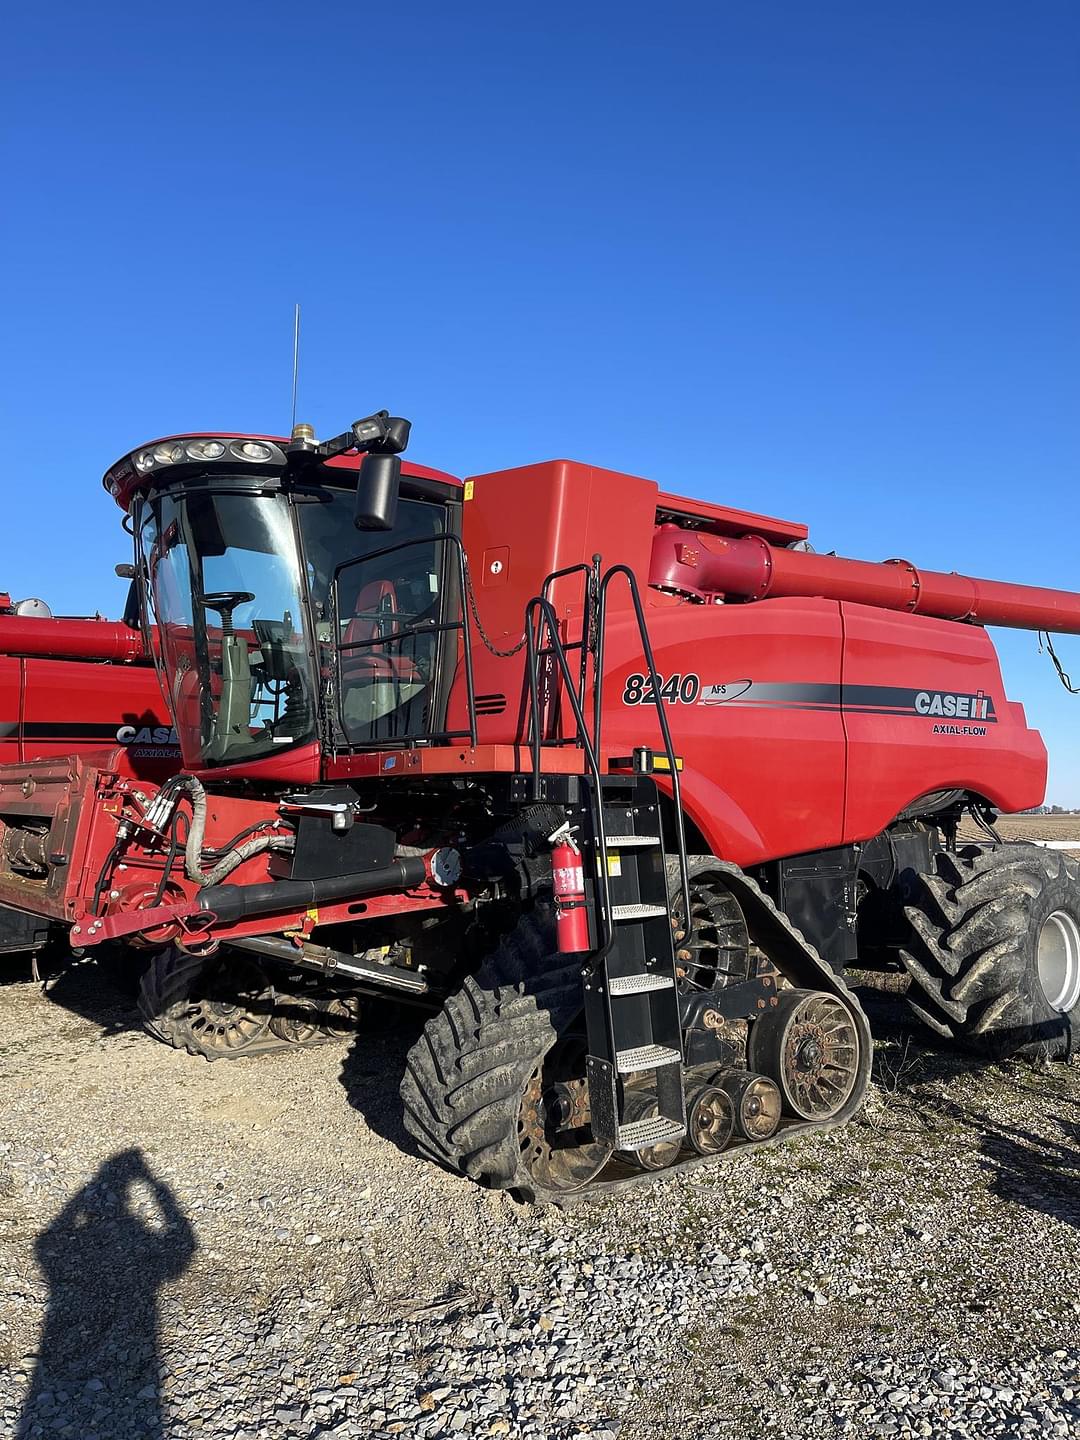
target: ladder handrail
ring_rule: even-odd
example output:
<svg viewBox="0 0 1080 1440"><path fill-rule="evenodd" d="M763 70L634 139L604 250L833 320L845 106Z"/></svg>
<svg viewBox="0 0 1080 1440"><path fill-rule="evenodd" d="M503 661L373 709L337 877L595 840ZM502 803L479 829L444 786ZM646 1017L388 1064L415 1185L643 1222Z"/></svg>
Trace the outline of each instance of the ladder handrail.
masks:
<svg viewBox="0 0 1080 1440"><path fill-rule="evenodd" d="M542 739L538 683L538 642L546 625L550 642L549 651L555 656L573 713L580 743L595 785L596 805L596 827L599 852L599 872L601 903L598 908L599 930L596 956L603 958L611 950L614 939L614 921L612 913L607 858L607 840L604 821L602 779L598 751L590 737L584 709L575 688L564 646L558 631L558 618L550 601L542 596L535 596L526 607L526 637L534 801L541 801L541 759Z"/></svg>
<svg viewBox="0 0 1080 1440"><path fill-rule="evenodd" d="M584 709L587 681L588 661L590 650L590 633L599 590L598 557L594 557L593 565L582 562L552 572L545 578L540 594L542 599L550 601L550 590L556 581L580 573L585 577L582 603L581 640L563 644L565 650L580 649L581 657L578 695Z"/></svg>
<svg viewBox="0 0 1080 1440"><path fill-rule="evenodd" d="M679 768L668 721L636 575L626 564L617 564L608 568L599 584L596 651L594 658L594 721L592 743L598 755L601 748L604 644L606 629L608 587L618 575L626 579L635 614L643 654L646 662L660 729L670 769L681 885L683 895L685 926L688 935L692 921L692 913L684 818L682 806Z"/></svg>
<svg viewBox="0 0 1080 1440"><path fill-rule="evenodd" d="M591 566L580 564L552 574L545 580L541 594L527 604L525 620L534 801L541 799L541 751L543 746L539 694L539 654L554 654L570 703L577 732L575 741L583 750L596 787L598 839L601 853L600 874L602 898L601 917L604 933L601 953L606 954L614 940L607 869L607 844L603 818L602 775L600 767L605 646L608 592L611 583L620 576L626 580L657 711L658 723L670 773L675 820L675 831L686 932L690 933L692 910L687 849L678 760L661 692L661 687L636 574L625 564L612 565L599 579L599 556ZM582 571L586 574L585 611L583 615L581 693L575 689L564 644L558 631L559 621L548 595L555 578ZM585 667L589 651L587 622L590 603L594 606L595 622L593 721L591 736L584 712ZM549 637L548 647L539 646L545 626Z"/></svg>

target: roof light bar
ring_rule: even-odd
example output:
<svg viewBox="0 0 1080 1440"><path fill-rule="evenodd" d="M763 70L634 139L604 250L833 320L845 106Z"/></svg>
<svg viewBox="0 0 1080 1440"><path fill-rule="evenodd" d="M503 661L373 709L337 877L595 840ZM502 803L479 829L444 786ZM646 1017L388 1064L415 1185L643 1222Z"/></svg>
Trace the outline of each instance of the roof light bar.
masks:
<svg viewBox="0 0 1080 1440"><path fill-rule="evenodd" d="M191 461L218 461L227 457L249 463L262 464L273 461L284 463L284 454L279 446L262 440L219 438L210 436L181 440L171 440L137 451L132 458L136 472L142 476L156 469Z"/></svg>

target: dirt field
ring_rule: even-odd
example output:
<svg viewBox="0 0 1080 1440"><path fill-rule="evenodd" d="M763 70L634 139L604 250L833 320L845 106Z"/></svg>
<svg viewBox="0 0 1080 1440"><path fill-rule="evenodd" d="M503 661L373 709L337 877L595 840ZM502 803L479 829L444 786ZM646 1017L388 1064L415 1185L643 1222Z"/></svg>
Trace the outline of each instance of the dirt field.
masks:
<svg viewBox="0 0 1080 1440"><path fill-rule="evenodd" d="M85 963L44 994L23 975L0 987L0 1073L7 1101L0 1123L0 1434L78 1440L283 1440L502 1435L529 1440L726 1440L730 1437L1080 1435L1080 1066L986 1068L910 1040L890 1010L877 1010L877 1080L865 1117L852 1127L567 1212L530 1210L434 1168L416 1156L401 1128L396 1086L414 1029L376 1019L351 1042L213 1066L162 1047L139 1031L130 998Z"/></svg>
<svg viewBox="0 0 1080 1440"><path fill-rule="evenodd" d="M1058 842L1076 840L1076 846L1065 853L1080 853L1080 815L1051 816L1047 815L1002 816L995 826L1005 840L1048 841ZM985 838L968 821L961 828L961 834L971 839Z"/></svg>

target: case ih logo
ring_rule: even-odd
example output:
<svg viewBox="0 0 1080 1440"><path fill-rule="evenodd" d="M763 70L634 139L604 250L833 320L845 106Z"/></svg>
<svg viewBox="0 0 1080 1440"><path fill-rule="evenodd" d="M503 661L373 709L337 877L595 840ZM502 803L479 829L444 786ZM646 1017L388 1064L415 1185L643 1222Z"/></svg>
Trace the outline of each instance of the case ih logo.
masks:
<svg viewBox="0 0 1080 1440"><path fill-rule="evenodd" d="M115 739L118 743L125 746L144 745L180 747L175 728L167 726L140 726L125 724L118 728Z"/></svg>
<svg viewBox="0 0 1080 1440"><path fill-rule="evenodd" d="M996 718L992 699L983 692L965 693L930 691L919 691L914 698L914 708L919 715L995 722Z"/></svg>

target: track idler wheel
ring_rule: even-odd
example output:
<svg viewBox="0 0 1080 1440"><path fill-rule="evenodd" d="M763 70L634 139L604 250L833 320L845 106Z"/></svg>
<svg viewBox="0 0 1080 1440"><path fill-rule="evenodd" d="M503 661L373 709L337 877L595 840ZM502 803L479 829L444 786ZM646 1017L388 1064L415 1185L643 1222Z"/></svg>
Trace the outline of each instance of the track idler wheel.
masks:
<svg viewBox="0 0 1080 1440"><path fill-rule="evenodd" d="M859 1042L852 1015L840 999L820 991L792 989L780 992L776 1006L754 1022L749 1034L748 1061L751 1068L775 1081L781 1095L785 1114L821 1124L833 1118L844 1106L855 1088L859 1066Z"/></svg>
<svg viewBox="0 0 1080 1440"><path fill-rule="evenodd" d="M702 1087L691 1098L688 1108L688 1138L694 1150L700 1155L713 1155L722 1152L733 1138L735 1126L735 1114L732 1100L728 1093L718 1085L711 1084Z"/></svg>
<svg viewBox="0 0 1080 1440"><path fill-rule="evenodd" d="M678 1159L682 1146L682 1139L678 1138L666 1140L638 1150L621 1152L629 1161L647 1170L663 1170ZM624 1107L626 1123L659 1118L657 1097L648 1091L627 1094Z"/></svg>
<svg viewBox="0 0 1080 1440"><path fill-rule="evenodd" d="M225 950L206 958L174 948L155 955L142 978L138 1002L140 1014L147 1032L168 1044L208 1059L234 1058L266 1048L275 1000L274 990L262 966L250 956Z"/></svg>
<svg viewBox="0 0 1080 1440"><path fill-rule="evenodd" d="M735 1130L740 1137L748 1141L761 1142L772 1137L779 1126L782 1108L781 1094L775 1082L768 1077L746 1071L732 1071L718 1077L717 1083L731 1103Z"/></svg>

